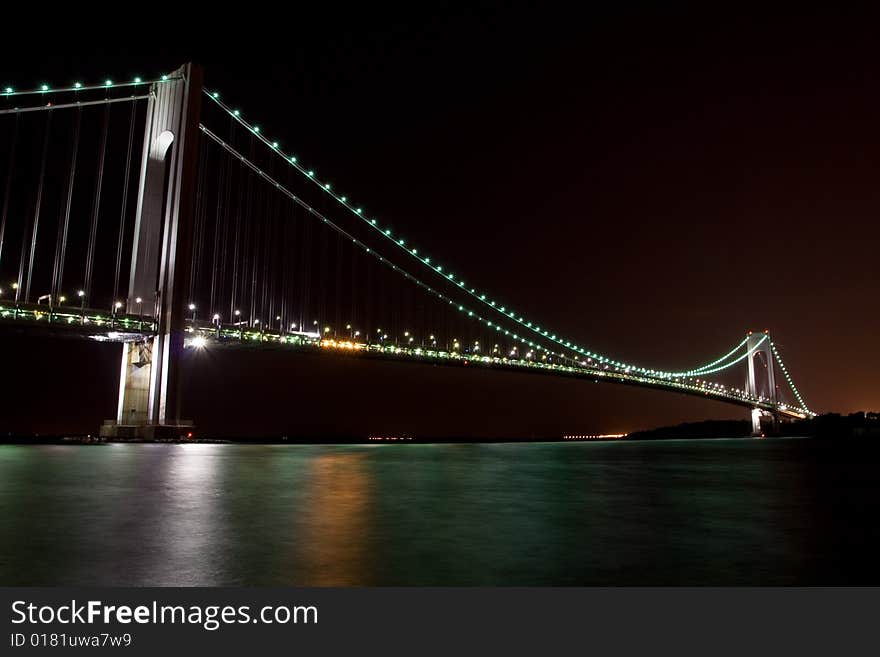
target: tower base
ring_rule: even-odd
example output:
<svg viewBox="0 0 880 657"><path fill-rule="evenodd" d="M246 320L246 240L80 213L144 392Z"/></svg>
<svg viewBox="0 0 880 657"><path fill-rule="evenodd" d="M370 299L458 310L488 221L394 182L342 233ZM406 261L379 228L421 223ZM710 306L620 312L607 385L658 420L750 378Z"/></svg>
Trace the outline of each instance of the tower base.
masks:
<svg viewBox="0 0 880 657"><path fill-rule="evenodd" d="M764 411L760 409L752 409L751 413L752 427L752 437L762 437L766 435L778 435L780 419L776 413ZM764 422L761 418L769 418L769 421Z"/></svg>
<svg viewBox="0 0 880 657"><path fill-rule="evenodd" d="M192 437L194 425L191 421L183 421L179 424L173 425L143 424L120 424L113 420L106 420L100 429L100 437L115 441L150 442L162 442L184 440Z"/></svg>
<svg viewBox="0 0 880 657"><path fill-rule="evenodd" d="M751 410L752 432L752 437L759 437L763 435L761 423L762 411L756 408Z"/></svg>

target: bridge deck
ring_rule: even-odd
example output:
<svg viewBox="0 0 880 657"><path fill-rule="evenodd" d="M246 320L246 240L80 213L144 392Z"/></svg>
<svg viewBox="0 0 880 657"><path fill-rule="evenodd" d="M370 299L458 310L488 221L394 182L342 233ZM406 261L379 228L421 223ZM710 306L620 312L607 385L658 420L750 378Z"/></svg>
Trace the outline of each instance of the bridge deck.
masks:
<svg viewBox="0 0 880 657"><path fill-rule="evenodd" d="M705 382L700 383L688 378L661 378L637 374L610 367L586 367L522 358L513 358L470 351L455 351L422 346L405 346L380 342L363 342L347 339L324 339L313 333L258 331L241 326L208 324L190 320L187 327L188 345L198 338L215 347L275 347L315 353L334 353L362 357L440 365L477 367L578 378L599 382L615 383L665 390L714 400L749 408L760 408L794 418L807 417L800 409L784 405L775 406L770 400L751 398L743 391ZM128 342L141 340L155 333L155 322L149 317L73 307L50 308L44 305L28 305L0 304L0 327L22 329L91 339L103 342Z"/></svg>

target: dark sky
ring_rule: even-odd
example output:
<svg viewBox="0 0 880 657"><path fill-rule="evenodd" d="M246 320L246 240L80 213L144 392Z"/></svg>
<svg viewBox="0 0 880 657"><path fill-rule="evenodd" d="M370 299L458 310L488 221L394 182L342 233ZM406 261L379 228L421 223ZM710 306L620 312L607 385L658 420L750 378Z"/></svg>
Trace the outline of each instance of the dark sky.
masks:
<svg viewBox="0 0 880 657"><path fill-rule="evenodd" d="M438 9L431 13L296 11L287 19L256 11L252 21L230 11L200 25L196 38L141 37L101 28L1 53L0 82L19 86L153 75L193 58L205 67L206 83L382 220L486 289L515 302L522 312L598 351L651 366L678 367L708 360L739 340L748 329L770 329L808 403L817 411L880 409L880 267L878 263L880 192L880 52L871 16L851 14L725 15L628 11L571 15L536 4L504 8ZM223 354L193 369L184 404L205 431L245 431L255 415L257 430L296 433L398 431L489 435L630 430L703 417L746 417L736 408L661 393L547 378L369 363L323 363L275 354L245 363ZM107 347L44 343L36 365L6 383L1 410L17 428L88 430L113 411L118 363ZM3 339L2 353L8 357L31 341ZM87 365L93 390L70 365ZM228 410L237 402L244 399L248 413Z"/></svg>

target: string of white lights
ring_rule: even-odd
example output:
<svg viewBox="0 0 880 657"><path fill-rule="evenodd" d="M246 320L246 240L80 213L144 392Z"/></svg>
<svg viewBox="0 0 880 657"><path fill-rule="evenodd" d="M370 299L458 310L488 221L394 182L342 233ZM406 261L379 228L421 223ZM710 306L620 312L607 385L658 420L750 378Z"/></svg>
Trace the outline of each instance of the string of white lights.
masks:
<svg viewBox="0 0 880 657"><path fill-rule="evenodd" d="M696 376L719 372L741 361L749 355L750 351L729 362L724 362L744 346L748 337L721 357L698 367L678 372L651 369L626 363L591 351L549 331L530 321L476 289L466 287L464 280L449 272L401 238L393 235L391 229L381 227L375 218L369 219L362 209L334 190L329 182L321 182L313 171L303 166L294 155L285 155L277 141L271 141L262 134L259 126L245 121L238 109L233 109L220 100L219 92L204 90L205 94L278 156L361 220L431 271L505 318L536 334L541 338L572 351L574 356L554 352L463 306L375 252L304 202L241 155L204 126L200 126L202 131L260 175L325 223L350 239L361 248L427 291L490 328L529 347L576 362L577 366L601 371L603 364L606 370L611 366L629 376L631 370L644 375L649 379L664 379ZM177 78L173 75L162 75L158 78L148 79L135 77L130 81L118 82L108 79L98 84L86 84L78 81L66 86L53 87L45 82L34 89L17 90L11 86L0 87L0 97L8 97L94 91L116 88L146 86ZM788 384L806 413L811 414L783 362L772 340L770 345ZM769 338L765 335L758 344Z"/></svg>
<svg viewBox="0 0 880 657"><path fill-rule="evenodd" d="M176 78L170 75L164 75L153 79L145 79L138 76L129 81L118 82L111 79L106 79L100 84L88 84L78 81L62 87L53 87L46 83L40 84L37 88L18 90L11 86L3 86L0 92L0 97L11 97L33 95L39 94L44 95L50 93L55 94L69 92L85 92L115 88L146 86L167 81Z"/></svg>
<svg viewBox="0 0 880 657"><path fill-rule="evenodd" d="M593 352L562 338L517 314L512 310L490 298L486 294L466 286L463 279L457 279L453 273L443 271L443 266L432 262L431 258L410 245L402 238L394 236L390 228L380 226L375 218L368 218L362 208L356 205L345 196L337 193L329 182L319 180L314 171L304 166L295 155L285 153L278 142L270 140L263 134L259 125L250 123L243 118L239 109L234 109L221 100L219 92L205 89L204 93L238 123L250 132L274 153L297 171L318 186L324 192L389 241L436 274L452 283L481 303L513 322L549 341L571 350L575 355L571 360L580 361L585 357L603 364L607 364L622 370L630 370L661 377L675 377L686 376L712 366L725 358L717 359L711 363L684 371L671 371L657 370L621 362L607 356Z"/></svg>
<svg viewBox="0 0 880 657"><path fill-rule="evenodd" d="M784 375L788 384L801 406L801 410L802 410L811 415L815 415L807 406L799 391L793 381L784 363L774 342L771 339L770 345L776 361Z"/></svg>
<svg viewBox="0 0 880 657"><path fill-rule="evenodd" d="M456 308L460 312L517 341L532 348L552 354L550 350L502 327L483 317L463 305L458 305L454 300L385 258L318 211L272 177L205 126L200 124L200 130L224 149L250 169L319 220L350 240L368 254L443 301Z"/></svg>
<svg viewBox="0 0 880 657"><path fill-rule="evenodd" d="M748 340L748 336L726 354L712 362L688 372L689 375L696 375L706 373L706 371L724 361L728 358L733 355L746 344Z"/></svg>
<svg viewBox="0 0 880 657"><path fill-rule="evenodd" d="M259 126L249 123L242 118L239 110L233 109L220 100L220 92L204 90L206 95L280 157L355 215L417 261L504 317L545 339L574 352L574 357L559 353L555 355L580 363L584 357L591 361L613 366L619 370L634 370L641 373L659 377L672 377L691 376L719 371L742 359L737 360L720 368L714 367L723 362L744 345L743 341L722 357L698 367L683 371L656 370L619 361L612 358L586 349L542 328L473 288L467 288L462 278L458 279L450 272L444 272L442 266L432 263L430 257L420 254L417 248L409 247L404 239L394 237L390 228L380 228L376 219L368 219L361 208L357 207L344 196L333 191L330 183L319 181L312 170L307 169L292 155L285 155L277 142L271 141L262 134ZM52 87L45 82L34 89L17 90L10 86L5 86L0 94L6 97L38 94L86 91L161 83L175 78L169 74L152 79L134 77L131 81L118 82L108 79L99 84L87 84L77 81L68 86ZM503 333L531 347L550 353L554 352L505 329ZM786 370L782 369L797 398L803 403ZM478 318L492 327L494 323L484 318ZM474 316L473 311L459 307L462 311ZM495 323L496 330L502 330Z"/></svg>
<svg viewBox="0 0 880 657"><path fill-rule="evenodd" d="M702 375L720 372L744 360L750 355L750 351L746 350L742 355L726 364L714 368L704 369L700 371L692 373ZM761 344L768 338L765 334L756 344L756 347ZM745 341L739 345L741 346L746 342Z"/></svg>

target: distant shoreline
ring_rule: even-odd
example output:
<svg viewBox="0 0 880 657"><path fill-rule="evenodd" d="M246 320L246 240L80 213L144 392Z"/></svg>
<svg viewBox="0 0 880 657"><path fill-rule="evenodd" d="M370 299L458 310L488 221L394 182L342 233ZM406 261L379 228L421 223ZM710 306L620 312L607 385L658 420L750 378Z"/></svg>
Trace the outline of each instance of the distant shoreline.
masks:
<svg viewBox="0 0 880 657"><path fill-rule="evenodd" d="M642 440L670 440L683 439L696 440L751 437L751 423L746 420L708 420L615 435L595 435L573 434L546 436L502 436L477 438L465 436L440 437L434 436L389 435L347 436L331 435L321 436L197 437L160 440L107 440L95 435L34 435L10 434L0 437L0 444L33 445L94 444L227 444L282 445L286 444L309 445L445 444L628 442ZM844 416L834 413L824 414L812 419L780 424L778 431L768 436L790 437L865 438L880 439L880 414L859 412Z"/></svg>
<svg viewBox="0 0 880 657"><path fill-rule="evenodd" d="M723 436L707 438L621 439L608 438L575 440L563 440L559 438L482 438L478 439L460 438L427 438L404 441L334 440L301 439L295 440L269 439L204 438L157 440L152 441L140 440L121 440L89 439L85 437L69 436L63 438L43 437L0 440L0 446L64 446L68 445L85 446L142 445L192 445L311 446L344 447L398 445L403 446L454 445L483 445L520 444L524 445L557 444L631 443L640 442L698 440L750 440L751 436Z"/></svg>

